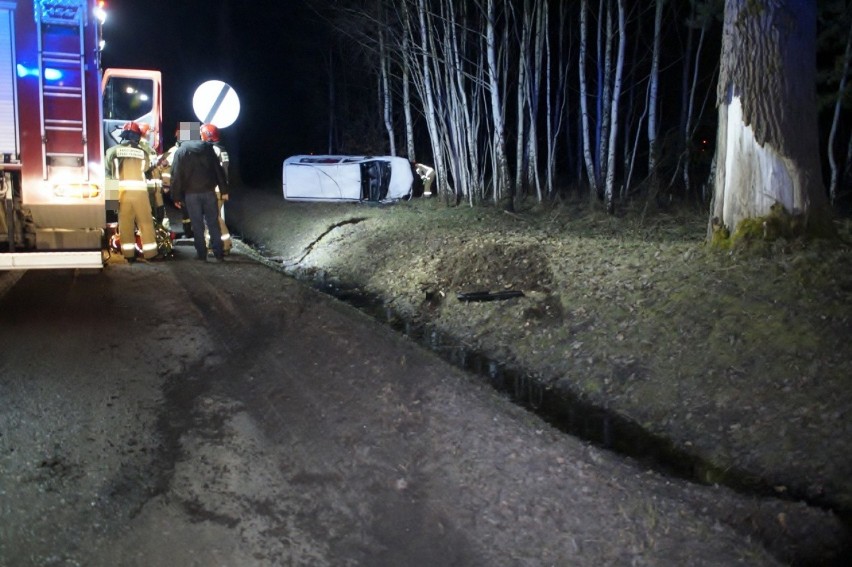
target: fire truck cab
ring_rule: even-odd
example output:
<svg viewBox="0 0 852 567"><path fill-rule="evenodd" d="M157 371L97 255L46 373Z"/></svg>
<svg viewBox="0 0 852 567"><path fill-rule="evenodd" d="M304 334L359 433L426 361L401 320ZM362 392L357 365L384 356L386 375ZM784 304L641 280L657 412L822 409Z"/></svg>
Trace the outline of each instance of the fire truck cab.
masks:
<svg viewBox="0 0 852 567"><path fill-rule="evenodd" d="M117 185L106 183L103 159L106 148L117 143L115 130L131 119L150 124L149 143L158 150L161 114L161 80L159 71L116 70L100 73L101 25L105 17L101 4L95 0L0 0L0 176L0 269L63 268L103 268L105 236L108 212L117 208Z"/></svg>

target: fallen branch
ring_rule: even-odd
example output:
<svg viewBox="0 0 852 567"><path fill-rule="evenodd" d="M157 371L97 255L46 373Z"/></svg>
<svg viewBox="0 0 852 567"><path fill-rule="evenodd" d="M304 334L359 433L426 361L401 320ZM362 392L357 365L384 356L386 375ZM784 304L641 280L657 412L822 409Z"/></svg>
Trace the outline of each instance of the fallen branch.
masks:
<svg viewBox="0 0 852 567"><path fill-rule="evenodd" d="M461 292L457 294L457 298L459 301L470 302L477 302L501 300L505 300L518 297L524 297L524 293L522 291L513 290L509 291L495 292L486 291L472 292Z"/></svg>

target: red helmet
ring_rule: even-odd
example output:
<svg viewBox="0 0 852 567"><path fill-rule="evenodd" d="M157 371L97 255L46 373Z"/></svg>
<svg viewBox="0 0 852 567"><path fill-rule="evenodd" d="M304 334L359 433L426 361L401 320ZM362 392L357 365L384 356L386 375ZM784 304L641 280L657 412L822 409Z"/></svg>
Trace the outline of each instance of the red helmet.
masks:
<svg viewBox="0 0 852 567"><path fill-rule="evenodd" d="M151 129L151 125L147 123L143 123L139 125L139 127L141 136L143 137L147 136Z"/></svg>
<svg viewBox="0 0 852 567"><path fill-rule="evenodd" d="M203 124L200 128L200 133L202 141L217 142L220 140L219 128L212 124Z"/></svg>
<svg viewBox="0 0 852 567"><path fill-rule="evenodd" d="M123 127L122 130L126 132L128 131L133 132L137 134L142 135L142 131L139 125L135 122L126 122Z"/></svg>

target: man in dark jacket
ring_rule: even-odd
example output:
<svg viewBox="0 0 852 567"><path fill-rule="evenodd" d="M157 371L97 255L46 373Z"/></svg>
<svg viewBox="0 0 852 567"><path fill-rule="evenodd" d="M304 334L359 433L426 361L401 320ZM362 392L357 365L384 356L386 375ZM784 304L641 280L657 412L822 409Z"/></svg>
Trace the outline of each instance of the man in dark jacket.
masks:
<svg viewBox="0 0 852 567"><path fill-rule="evenodd" d="M228 195L228 186L226 177L211 143L200 140L183 141L174 154L171 173L171 193L174 204L179 208L186 207L193 227L195 248L198 260L207 260L207 246L204 233L205 222L210 236L210 243L216 260L224 260L224 251L218 219L218 211L216 191L217 185L222 195Z"/></svg>

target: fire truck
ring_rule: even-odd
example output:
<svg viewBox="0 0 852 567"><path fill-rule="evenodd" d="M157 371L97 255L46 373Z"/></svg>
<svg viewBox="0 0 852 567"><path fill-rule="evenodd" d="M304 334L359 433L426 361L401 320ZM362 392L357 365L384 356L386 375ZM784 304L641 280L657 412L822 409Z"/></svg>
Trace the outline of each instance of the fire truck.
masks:
<svg viewBox="0 0 852 567"><path fill-rule="evenodd" d="M159 71L124 69L101 70L102 29L106 16L103 0L0 0L0 183L0 270L46 268L101 268L104 264L107 226L118 208L118 181L105 179L104 152L118 141L122 126L128 121L149 124L148 142L159 151L162 114L161 76Z"/></svg>

